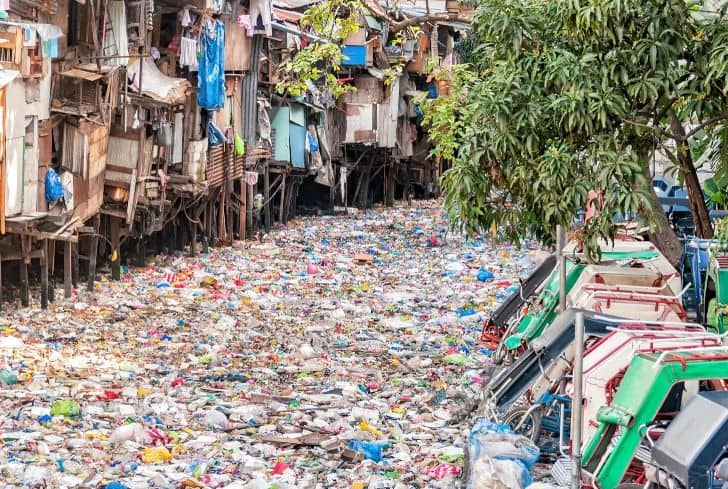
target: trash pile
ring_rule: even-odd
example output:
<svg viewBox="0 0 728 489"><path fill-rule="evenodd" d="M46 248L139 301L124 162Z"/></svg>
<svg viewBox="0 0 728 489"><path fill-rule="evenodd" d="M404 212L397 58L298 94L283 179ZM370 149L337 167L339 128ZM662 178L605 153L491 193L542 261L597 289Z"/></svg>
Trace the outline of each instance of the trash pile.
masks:
<svg viewBox="0 0 728 489"><path fill-rule="evenodd" d="M0 476L5 483L30 487L105 487L109 489L160 487L201 487L234 489L455 487L463 472L469 426L466 419L492 373L491 352L478 343L484 317L518 287L517 277L526 275L542 257L540 251L493 247L481 238L466 241L448 232L447 220L437 202L422 202L415 206L346 217L306 218L276 231L263 242L216 249L194 259L181 255L160 257L149 267L124 271L122 282L100 281L93 295L79 291L72 301L58 302L45 312L34 308L9 312L0 322L2 435Z"/></svg>

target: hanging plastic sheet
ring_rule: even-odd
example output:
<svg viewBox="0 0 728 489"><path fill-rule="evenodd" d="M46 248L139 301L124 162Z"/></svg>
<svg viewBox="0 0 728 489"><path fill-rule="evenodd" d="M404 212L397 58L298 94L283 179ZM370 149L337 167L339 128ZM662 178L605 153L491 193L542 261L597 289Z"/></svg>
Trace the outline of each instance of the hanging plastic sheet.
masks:
<svg viewBox="0 0 728 489"><path fill-rule="evenodd" d="M224 133L211 121L208 124L208 142L210 146L226 143L227 139Z"/></svg>
<svg viewBox="0 0 728 489"><path fill-rule="evenodd" d="M224 106L225 98L224 65L224 25L221 21L211 20L204 23L200 39L200 53L198 77L198 103L200 107L210 110L220 109Z"/></svg>

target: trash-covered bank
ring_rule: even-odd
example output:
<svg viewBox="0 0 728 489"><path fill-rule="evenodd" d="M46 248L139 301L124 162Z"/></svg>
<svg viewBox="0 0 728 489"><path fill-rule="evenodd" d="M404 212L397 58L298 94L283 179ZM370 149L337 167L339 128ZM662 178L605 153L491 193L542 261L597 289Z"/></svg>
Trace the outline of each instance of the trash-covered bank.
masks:
<svg viewBox="0 0 728 489"><path fill-rule="evenodd" d="M302 219L276 231L263 242L215 249L200 257L161 256L145 268L125 270L121 282L101 281L93 294L79 292L69 301L54 303L47 312L35 306L5 314L0 340L3 421L0 451L0 475L6 483L25 486L134 488L155 487L297 488L455 487L464 467L464 448L470 427L466 418L492 369L488 350L478 343L484 315L517 286L516 276L528 274L541 253L492 246L480 238L467 241L449 231L446 218L436 202L424 202L408 207L343 216Z"/></svg>

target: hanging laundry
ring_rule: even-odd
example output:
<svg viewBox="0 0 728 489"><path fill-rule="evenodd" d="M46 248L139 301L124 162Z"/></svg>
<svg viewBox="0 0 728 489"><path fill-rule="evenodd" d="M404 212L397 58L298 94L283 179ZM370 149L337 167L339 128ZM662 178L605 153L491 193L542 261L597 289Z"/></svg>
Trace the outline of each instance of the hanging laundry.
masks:
<svg viewBox="0 0 728 489"><path fill-rule="evenodd" d="M245 171L244 174L243 178L247 185L256 185L258 181L258 174L257 172Z"/></svg>
<svg viewBox="0 0 728 489"><path fill-rule="evenodd" d="M189 8L184 8L182 12L181 24L184 28L185 27L189 26L192 22L192 20L189 12Z"/></svg>
<svg viewBox="0 0 728 489"><path fill-rule="evenodd" d="M250 14L251 26L248 30L248 36L251 37L255 34L265 34L267 37L272 35L272 0L251 0L250 5Z"/></svg>
<svg viewBox="0 0 728 489"><path fill-rule="evenodd" d="M197 40L183 37L180 40L180 67L188 66L191 71L198 71L197 44Z"/></svg>
<svg viewBox="0 0 728 489"><path fill-rule="evenodd" d="M252 31L252 27L251 16L247 14L245 14L238 16L238 19L237 19L239 26L246 30L246 31L250 37Z"/></svg>
<svg viewBox="0 0 728 489"><path fill-rule="evenodd" d="M210 110L216 110L224 107L225 97L224 64L224 42L225 32L223 23L216 20L210 20L203 23L203 28L200 37L200 52L198 82L198 105L202 108Z"/></svg>
<svg viewBox="0 0 728 489"><path fill-rule="evenodd" d="M41 44L43 57L56 58L59 56L59 40L64 34L60 27L50 24L35 24L35 27L42 42Z"/></svg>

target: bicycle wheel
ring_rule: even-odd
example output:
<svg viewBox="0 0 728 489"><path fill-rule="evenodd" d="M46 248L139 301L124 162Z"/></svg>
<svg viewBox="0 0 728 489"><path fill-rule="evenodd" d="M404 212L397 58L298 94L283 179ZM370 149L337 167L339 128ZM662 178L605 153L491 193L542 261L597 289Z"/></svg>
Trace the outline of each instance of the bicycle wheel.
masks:
<svg viewBox="0 0 728 489"><path fill-rule="evenodd" d="M529 407L517 407L508 411L504 417L504 423L510 425L516 433L520 434L528 438L535 443L537 443L541 434L542 418L543 414L540 408L534 409L529 411Z"/></svg>

